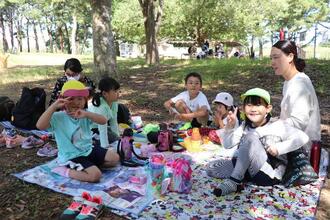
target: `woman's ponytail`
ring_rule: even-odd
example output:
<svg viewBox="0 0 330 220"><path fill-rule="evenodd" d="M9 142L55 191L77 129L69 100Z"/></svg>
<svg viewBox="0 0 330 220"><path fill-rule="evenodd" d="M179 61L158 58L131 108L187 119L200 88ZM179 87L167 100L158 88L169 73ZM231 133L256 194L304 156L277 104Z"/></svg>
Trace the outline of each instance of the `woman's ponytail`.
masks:
<svg viewBox="0 0 330 220"><path fill-rule="evenodd" d="M303 72L304 69L306 65L305 60L300 58L297 58L294 63L296 68L299 72Z"/></svg>

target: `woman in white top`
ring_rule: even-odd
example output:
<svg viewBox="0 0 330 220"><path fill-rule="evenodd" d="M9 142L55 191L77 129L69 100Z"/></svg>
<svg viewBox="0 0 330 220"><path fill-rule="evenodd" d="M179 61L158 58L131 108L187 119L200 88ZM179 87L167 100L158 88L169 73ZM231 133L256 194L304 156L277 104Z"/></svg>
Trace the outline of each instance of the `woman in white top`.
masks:
<svg viewBox="0 0 330 220"><path fill-rule="evenodd" d="M281 104L281 111L280 118L290 125L295 127L305 132L309 137L309 142L304 147L306 153L310 154L311 144L312 141L320 141L321 137L320 117L319 104L313 85L309 77L303 72L305 65L305 60L298 58L297 48L294 42L287 40L279 41L273 45L270 56L272 68L274 69L276 75L282 76L285 80L282 93L283 97Z"/></svg>

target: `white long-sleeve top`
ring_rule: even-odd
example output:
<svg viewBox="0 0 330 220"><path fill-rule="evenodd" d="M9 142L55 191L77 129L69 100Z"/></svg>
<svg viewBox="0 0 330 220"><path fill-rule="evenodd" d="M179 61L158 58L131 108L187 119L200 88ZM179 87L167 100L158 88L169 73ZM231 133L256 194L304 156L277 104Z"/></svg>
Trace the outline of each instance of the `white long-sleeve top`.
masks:
<svg viewBox="0 0 330 220"><path fill-rule="evenodd" d="M253 128L246 126L244 121L238 128L234 129L224 129L221 133L222 143L225 148L231 148L239 145L241 138L245 135L249 133L253 133L259 136L261 140L266 137L275 137L276 141L271 144L277 148L279 155L283 155L287 153L295 150L301 147L308 142L309 138L304 132L291 126L283 120L279 120L275 121L270 120L268 123L261 127ZM262 144L267 144L266 142Z"/></svg>
<svg viewBox="0 0 330 220"><path fill-rule="evenodd" d="M312 83L309 77L304 73L300 72L288 81L284 82L282 94L283 94L283 98L281 104L281 110L280 119L285 120L286 123L303 131L309 136L310 141L315 140L319 141L321 138L320 115L319 105L317 97ZM310 149L310 143L305 147L309 151Z"/></svg>

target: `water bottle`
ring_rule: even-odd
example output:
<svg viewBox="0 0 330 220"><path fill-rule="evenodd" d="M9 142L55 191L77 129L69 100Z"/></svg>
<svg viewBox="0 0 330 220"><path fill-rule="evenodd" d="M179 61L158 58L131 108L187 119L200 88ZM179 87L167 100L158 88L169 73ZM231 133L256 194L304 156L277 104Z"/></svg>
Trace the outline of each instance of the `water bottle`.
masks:
<svg viewBox="0 0 330 220"><path fill-rule="evenodd" d="M321 151L321 146L320 141L312 141L311 153L310 162L315 172L318 174L319 172L320 157Z"/></svg>
<svg viewBox="0 0 330 220"><path fill-rule="evenodd" d="M329 162L329 155L328 151L322 148L321 151L320 165L319 172L319 177L323 177L322 178L326 177L328 172L327 173Z"/></svg>

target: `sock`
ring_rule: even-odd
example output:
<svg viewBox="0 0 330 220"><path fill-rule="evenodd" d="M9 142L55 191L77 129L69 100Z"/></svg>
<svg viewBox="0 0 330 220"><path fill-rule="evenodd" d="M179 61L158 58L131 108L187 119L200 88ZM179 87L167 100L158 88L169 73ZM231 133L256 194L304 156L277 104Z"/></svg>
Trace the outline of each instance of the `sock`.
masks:
<svg viewBox="0 0 330 220"><path fill-rule="evenodd" d="M69 177L69 171L70 169L64 166L58 166L60 167L53 168L51 171L57 174L65 177Z"/></svg>
<svg viewBox="0 0 330 220"><path fill-rule="evenodd" d="M220 183L219 187L214 189L213 194L217 196L217 197L229 194L237 191L238 187L238 183L231 179L226 179L221 183Z"/></svg>

